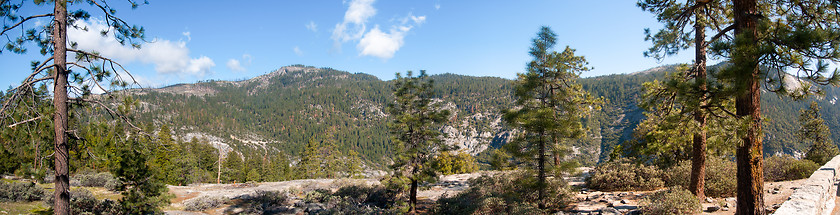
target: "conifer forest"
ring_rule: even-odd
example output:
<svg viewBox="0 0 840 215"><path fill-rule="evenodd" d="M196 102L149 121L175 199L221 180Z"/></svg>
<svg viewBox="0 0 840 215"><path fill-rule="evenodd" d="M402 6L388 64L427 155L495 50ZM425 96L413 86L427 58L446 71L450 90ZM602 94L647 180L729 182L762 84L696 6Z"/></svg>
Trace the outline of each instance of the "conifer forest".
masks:
<svg viewBox="0 0 840 215"><path fill-rule="evenodd" d="M481 2L348 0L329 2L166 2L138 0L1 0L0 71L5 89L0 92L0 214L739 214L837 214L833 197L805 204L790 203L808 191L835 197L840 149L840 2L824 0L644 0L606 3L580 2ZM817 182L826 184L826 192L804 189ZM828 181L814 178L830 170Z"/></svg>

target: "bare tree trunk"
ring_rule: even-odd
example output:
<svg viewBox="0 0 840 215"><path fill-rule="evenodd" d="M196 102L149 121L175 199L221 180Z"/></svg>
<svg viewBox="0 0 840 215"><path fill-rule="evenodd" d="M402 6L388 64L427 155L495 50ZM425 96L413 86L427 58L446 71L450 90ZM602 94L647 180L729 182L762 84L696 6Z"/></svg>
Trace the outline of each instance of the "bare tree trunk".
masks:
<svg viewBox="0 0 840 215"><path fill-rule="evenodd" d="M746 84L745 90L736 96L736 115L740 118L750 118L750 124L746 136L742 137L743 143L737 147L736 153L737 171L737 195L736 214L740 215L765 214L763 194L763 158L760 116L760 82L758 63L758 54L753 49L757 42L757 0L733 0L734 10L736 42L732 56L737 75L741 80L735 80Z"/></svg>
<svg viewBox="0 0 840 215"><path fill-rule="evenodd" d="M221 145L220 145L218 150L219 150L218 166L217 177L217 184L220 184L221 169L222 159L222 154Z"/></svg>
<svg viewBox="0 0 840 215"><path fill-rule="evenodd" d="M541 135L540 146L539 144L538 167L538 177L539 181L538 182L538 207L541 209L545 209L544 197L545 195L545 181L546 176L545 169L545 156L546 158L545 149L545 140L544 135Z"/></svg>
<svg viewBox="0 0 840 215"><path fill-rule="evenodd" d="M409 213L412 214L416 214L417 197L418 181L412 177L411 182L409 201L410 207Z"/></svg>
<svg viewBox="0 0 840 215"><path fill-rule="evenodd" d="M694 112L694 120L699 123L699 128L695 133L693 139L692 168L689 189L701 202L705 197L704 189L705 183L706 149L707 136L705 128L706 126L706 117L701 107L698 107ZM694 68L695 72L695 81L697 85L697 90L701 93L699 97L701 106L705 104L703 100L707 89L706 82L706 55L705 32L705 26L701 23L702 16L699 10L695 12L696 21L695 28L695 64Z"/></svg>
<svg viewBox="0 0 840 215"><path fill-rule="evenodd" d="M70 210L69 161L67 129L68 117L67 103L68 97L67 91L68 79L68 75L66 69L66 61L67 17L67 4L65 0L55 0L53 35L55 80L54 81L54 103L55 111L54 115L55 141L55 192L54 213L57 215L66 215L70 214Z"/></svg>

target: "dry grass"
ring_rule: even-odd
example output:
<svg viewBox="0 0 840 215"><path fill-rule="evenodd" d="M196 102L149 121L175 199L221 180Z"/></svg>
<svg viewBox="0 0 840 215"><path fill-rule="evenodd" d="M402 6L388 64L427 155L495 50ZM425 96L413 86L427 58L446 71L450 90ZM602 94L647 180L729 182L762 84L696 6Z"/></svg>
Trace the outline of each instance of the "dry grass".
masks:
<svg viewBox="0 0 840 215"><path fill-rule="evenodd" d="M34 201L32 202L0 202L0 214L28 214L34 209L40 208L44 208L42 201Z"/></svg>

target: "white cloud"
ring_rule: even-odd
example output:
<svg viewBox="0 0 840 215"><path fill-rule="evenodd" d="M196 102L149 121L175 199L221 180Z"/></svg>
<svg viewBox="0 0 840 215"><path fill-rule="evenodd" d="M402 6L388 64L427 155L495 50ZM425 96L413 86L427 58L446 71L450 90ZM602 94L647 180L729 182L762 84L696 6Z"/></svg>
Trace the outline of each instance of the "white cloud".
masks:
<svg viewBox="0 0 840 215"><path fill-rule="evenodd" d="M434 5L435 9L438 10L440 9L441 5L438 3Z"/></svg>
<svg viewBox="0 0 840 215"><path fill-rule="evenodd" d="M293 49L294 53L299 56L303 56L304 54L302 50L297 46L296 45Z"/></svg>
<svg viewBox="0 0 840 215"><path fill-rule="evenodd" d="M212 73L211 68L216 65L210 57L203 56L196 58L190 58L190 49L186 47L186 42L180 41L175 42L168 40L156 39L151 42L144 44L141 49L136 49L129 46L121 45L117 40L110 36L104 37L100 36L100 32L108 27L101 21L95 19L91 22L80 20L76 24L80 26L87 26L88 31L72 28L68 28L68 34L69 40L78 43L78 49L90 51L96 51L105 56L108 56L124 64L135 62L154 64L154 68L158 74L185 76L192 76L200 78ZM189 37L189 32L184 32L184 36Z"/></svg>
<svg viewBox="0 0 840 215"><path fill-rule="evenodd" d="M227 63L227 67L232 71L241 72L245 72L246 70L241 64L239 60L235 59L229 59Z"/></svg>
<svg viewBox="0 0 840 215"><path fill-rule="evenodd" d="M410 15L411 20L414 21L415 24L419 25L425 22L426 18L426 16L418 16L420 17L416 16Z"/></svg>
<svg viewBox="0 0 840 215"><path fill-rule="evenodd" d="M317 32L318 28L317 30L317 24L313 22L315 21L310 21L309 23L305 25L306 29L307 29L313 32Z"/></svg>
<svg viewBox="0 0 840 215"><path fill-rule="evenodd" d="M191 32L187 31L186 32L182 32L182 35L186 37L187 37L187 42L191 41Z"/></svg>
<svg viewBox="0 0 840 215"><path fill-rule="evenodd" d="M379 57L384 60L392 58L397 50L404 44L403 39L407 31L410 30L410 27L404 27L391 29L389 33L382 32L379 28L379 26L375 26L372 30L365 34L357 46L360 51L360 55Z"/></svg>
<svg viewBox="0 0 840 215"><path fill-rule="evenodd" d="M241 62L239 59L229 59L226 64L227 68L232 71L237 72L246 72L248 68L245 68L251 65L252 59L251 55L247 54L243 54Z"/></svg>
<svg viewBox="0 0 840 215"><path fill-rule="evenodd" d="M333 31L332 38L335 42L336 46L339 47L341 43L353 40L357 40L361 38L366 30L366 24L367 20L376 14L376 10L372 5L375 0L352 0L345 14L343 22L337 24Z"/></svg>
<svg viewBox="0 0 840 215"><path fill-rule="evenodd" d="M337 24L333 31L332 39L334 40L336 49L340 50L342 42L357 41L356 47L360 56L371 56L380 58L384 60L392 58L397 51L404 45L404 38L411 29L424 23L427 16L414 16L411 12L405 17L391 21L396 23L386 32L382 31L378 25L368 31L366 27L368 20L376 14L376 10L372 5L375 0L352 0L342 22ZM297 54L297 46L295 50Z"/></svg>

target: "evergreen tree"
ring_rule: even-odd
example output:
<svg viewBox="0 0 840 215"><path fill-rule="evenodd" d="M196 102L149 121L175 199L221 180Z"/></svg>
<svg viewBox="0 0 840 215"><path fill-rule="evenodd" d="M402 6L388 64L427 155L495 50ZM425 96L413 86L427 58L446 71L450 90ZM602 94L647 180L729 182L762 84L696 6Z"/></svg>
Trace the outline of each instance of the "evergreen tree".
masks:
<svg viewBox="0 0 840 215"><path fill-rule="evenodd" d="M360 157L359 159L358 153L354 150L349 150L346 156L346 162L344 162L344 168L346 171L346 176L349 178L355 178L362 177L363 165L364 163Z"/></svg>
<svg viewBox="0 0 840 215"><path fill-rule="evenodd" d="M324 160L323 154L320 153L321 147L319 142L318 142L313 135L309 140L301 156L300 161L298 165L299 175L304 178L319 178L324 176L323 173L324 173L322 165L321 165Z"/></svg>
<svg viewBox="0 0 840 215"><path fill-rule="evenodd" d="M560 173L571 167L568 163L564 164L558 161L567 146L565 140L570 140L582 137L584 132L580 118L591 109L597 107L596 102L576 81L582 71L590 70L584 57L575 55L573 49L567 47L561 52L551 51L556 42L555 34L547 27L542 27L534 40L529 54L534 58L527 66L527 73L518 75L517 79L514 83L514 94L516 98L516 108L505 111L504 116L505 121L514 127L522 131L519 136L511 140L505 147L516 157L525 161L528 167L536 170L538 180L535 186L538 191L538 204L541 209L545 209L545 192L547 173L554 173L556 177L560 177ZM555 159L554 166L546 166L549 151L553 153Z"/></svg>
<svg viewBox="0 0 840 215"><path fill-rule="evenodd" d="M3 127L23 122L37 121L46 117L40 116L22 121L8 120L11 112L16 111L12 102L26 99L24 95L40 83L51 82L53 87L52 92L54 140L55 178L55 202L54 209L56 214L64 215L70 213L69 178L70 167L69 158L69 118L69 104L89 102L85 97L90 95L93 88L110 91L99 85L100 82L110 82L113 87L125 87L131 78L120 77L118 71L126 72L119 63L100 55L94 50L78 50L75 42L68 39L67 33L68 27L87 30L85 26L80 26L77 21L88 20L91 15L83 9L74 10L69 14L70 9L74 7L83 8L95 8L102 11L106 27L103 36L111 36L122 44L129 43L134 47L140 46L135 40L144 38L144 31L143 27L133 26L115 15L117 10L107 0L93 1L72 1L62 0L48 1L36 0L33 5L23 1L0 1L0 16L7 25L3 25L0 37L7 39L4 49L19 54L25 53L29 42L36 43L40 48L40 55L52 55L44 61L32 61L32 71L20 85L8 91L11 96L3 102L0 112L0 123ZM28 25L27 22L35 22L43 17L51 17L48 25ZM140 4L133 0L129 0L130 7L135 8ZM35 9L51 3L55 6L53 8ZM75 53L75 59L67 59L68 53ZM80 68L71 71L71 66ZM102 107L106 106L101 103L97 103ZM120 114L115 111L110 111L114 114ZM72 86L75 90L67 90ZM24 5L31 8L23 9ZM19 14L32 14L24 16Z"/></svg>
<svg viewBox="0 0 840 215"><path fill-rule="evenodd" d="M440 102L434 102L433 81L429 80L425 70L421 70L418 76L412 78L412 71L407 71L407 77L402 77L398 72L394 81L393 102L388 104L388 112L392 115L388 127L395 153L393 168L396 177L404 177L408 179L410 184L409 193L409 213L415 213L419 183L435 179L436 174L430 163L437 152L448 150L448 146L443 143L441 139L440 124L446 120L450 114L448 110L442 110Z"/></svg>
<svg viewBox="0 0 840 215"><path fill-rule="evenodd" d="M243 161L240 155L236 152L232 151L228 153L227 152L227 156L224 160L222 166L222 172L223 180L227 182L246 182L246 173L248 172L243 172L244 166Z"/></svg>
<svg viewBox="0 0 840 215"><path fill-rule="evenodd" d="M811 102L809 108L800 111L799 121L801 126L798 132L798 135L802 141L809 142L812 144L808 151L805 155L805 159L813 161L819 165L823 165L837 155L840 154L840 151L830 138L831 133L820 114L820 106L815 102Z"/></svg>
<svg viewBox="0 0 840 215"><path fill-rule="evenodd" d="M770 91L801 98L821 88L810 87L811 83L837 85L840 81L840 73L836 70L829 76L824 60L840 61L840 49L836 38L840 38L840 6L833 1L814 0L810 1L777 1L733 0L734 36L733 42L713 45L713 52L717 52L729 58L732 66L721 73L720 78L732 84L731 93L735 97L736 117L745 124L741 143L736 150L736 161L738 168L738 175L736 214L764 214L763 183L763 148L761 135L762 127L761 105L760 100L762 86ZM784 79L791 79L787 72L796 72L792 81ZM799 83L792 86L788 83Z"/></svg>
<svg viewBox="0 0 840 215"><path fill-rule="evenodd" d="M147 165L146 158L148 156L133 148L138 146L144 143L134 140L130 140L119 153L120 161L113 171L114 176L118 178L121 183L117 188L123 196L119 201L126 214L163 214L161 207L168 205L169 201L165 184L156 179L155 175L159 173Z"/></svg>
<svg viewBox="0 0 840 215"><path fill-rule="evenodd" d="M154 144L152 148L152 157L150 160L150 166L154 169L158 170L160 172L155 176L161 181L168 184L179 184L178 179L180 175L174 162L178 160L179 154L183 153L179 143L177 145L171 136L171 131L168 126L165 124L161 126L156 140L157 144Z"/></svg>
<svg viewBox="0 0 840 215"><path fill-rule="evenodd" d="M673 55L693 44L695 49L695 62L690 72L683 76L672 79L671 82L689 82L684 84L680 83L669 85L676 87L681 84L683 88L672 88L668 90L682 102L681 106L685 107L684 113L690 114L698 126L692 131L687 132L693 133L692 150L692 169L689 190L698 197L698 201L704 199L704 186L707 139L707 116L709 107L722 107L709 100L714 98L709 90L707 76L706 60L707 47L710 42L715 42L725 36L733 27L723 27L732 21L723 11L730 6L723 0L690 0L683 3L672 0L641 0L636 4L644 10L649 11L657 15L657 20L665 24L665 28L652 35L649 29L645 29L646 39L652 41L653 45L644 55L661 59L668 55ZM705 33L707 28L718 32L708 41ZM693 26L688 25L693 21ZM694 36L690 35L693 30Z"/></svg>
<svg viewBox="0 0 840 215"><path fill-rule="evenodd" d="M510 161L511 156L507 154L504 150L500 149L492 149L490 162L489 162L492 169L502 171L511 169L510 168Z"/></svg>
<svg viewBox="0 0 840 215"><path fill-rule="evenodd" d="M337 178L341 176L345 168L344 162L346 162L337 147L336 142L333 138L327 137L324 144L319 151L324 159L322 160L323 172L326 178Z"/></svg>

